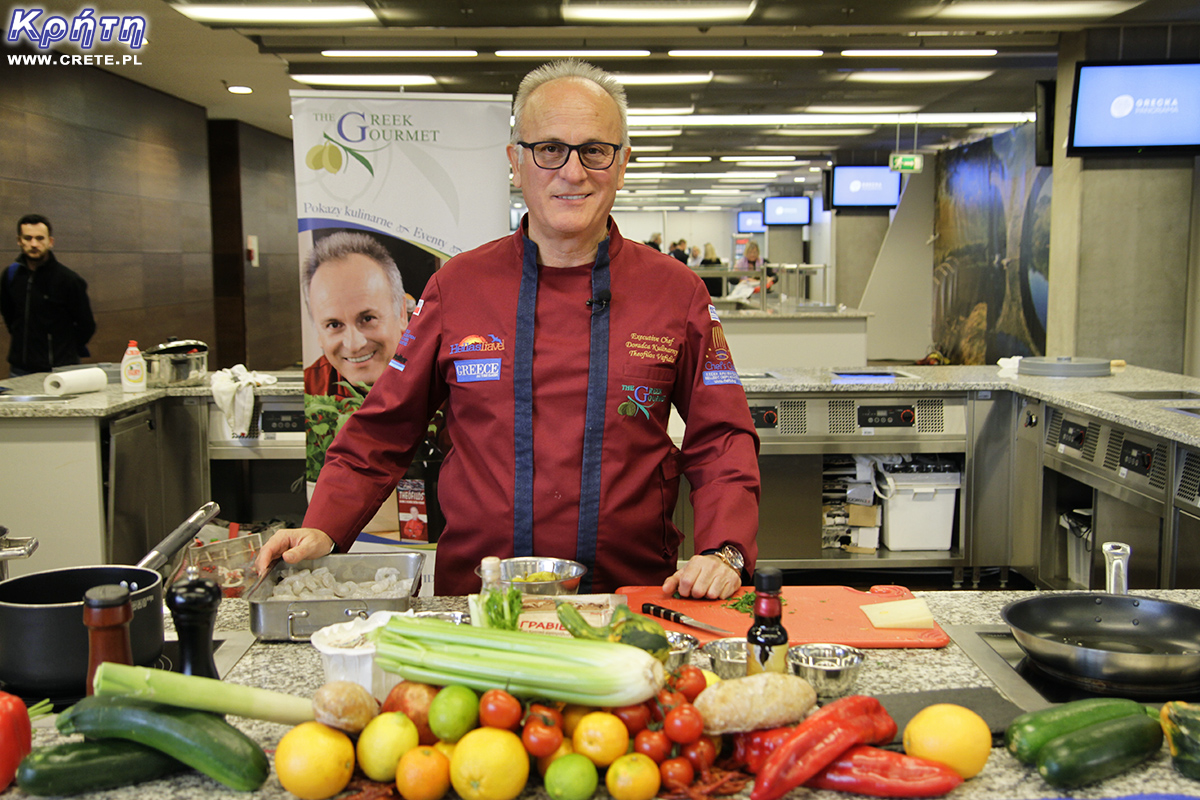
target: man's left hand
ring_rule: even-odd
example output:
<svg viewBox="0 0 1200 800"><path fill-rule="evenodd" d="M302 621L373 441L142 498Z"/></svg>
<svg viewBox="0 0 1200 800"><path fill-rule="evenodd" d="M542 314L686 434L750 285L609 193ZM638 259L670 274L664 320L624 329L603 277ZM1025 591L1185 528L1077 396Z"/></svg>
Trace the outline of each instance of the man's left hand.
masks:
<svg viewBox="0 0 1200 800"><path fill-rule="evenodd" d="M665 581L662 588L665 594L672 595L677 591L683 597L715 599L725 599L735 593L741 586L741 576L720 559L714 556L702 555L695 555L679 570Z"/></svg>

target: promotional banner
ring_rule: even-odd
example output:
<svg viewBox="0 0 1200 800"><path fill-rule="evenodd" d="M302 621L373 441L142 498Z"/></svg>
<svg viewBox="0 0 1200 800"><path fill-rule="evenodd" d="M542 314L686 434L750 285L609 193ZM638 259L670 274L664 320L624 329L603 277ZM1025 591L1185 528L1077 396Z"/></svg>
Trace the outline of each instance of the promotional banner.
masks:
<svg viewBox="0 0 1200 800"><path fill-rule="evenodd" d="M509 168L504 149L510 138L510 96L326 91L292 91L292 103L299 242L307 443L306 476L310 493L335 433L360 404L395 352L411 312L433 272L454 255L509 233ZM383 540L428 541L432 509L426 509L426 470L435 481L439 454L433 429L396 493L396 502L385 503L365 532Z"/></svg>

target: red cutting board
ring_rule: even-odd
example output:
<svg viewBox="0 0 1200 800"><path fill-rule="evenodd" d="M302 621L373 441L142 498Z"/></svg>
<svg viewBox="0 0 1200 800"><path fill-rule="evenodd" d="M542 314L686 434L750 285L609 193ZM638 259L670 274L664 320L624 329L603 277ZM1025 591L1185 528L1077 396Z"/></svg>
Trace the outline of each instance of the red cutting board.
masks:
<svg viewBox="0 0 1200 800"><path fill-rule="evenodd" d="M788 632L790 644L821 643L837 643L862 648L941 648L950 642L949 636L937 624L931 629L878 629L873 626L861 608L866 605L914 598L907 588L894 585L874 586L866 592L843 586L786 586L782 588L783 608L782 623ZM701 621L729 630L736 636L743 636L753 622L752 615L738 612L724 605L744 593L752 591L752 587L744 587L729 600L720 601L673 598L664 594L660 586L626 586L618 589L617 593L626 596L629 608L641 614L643 603L652 603L675 610ZM665 629L693 634L703 643L722 637L721 635L660 619Z"/></svg>

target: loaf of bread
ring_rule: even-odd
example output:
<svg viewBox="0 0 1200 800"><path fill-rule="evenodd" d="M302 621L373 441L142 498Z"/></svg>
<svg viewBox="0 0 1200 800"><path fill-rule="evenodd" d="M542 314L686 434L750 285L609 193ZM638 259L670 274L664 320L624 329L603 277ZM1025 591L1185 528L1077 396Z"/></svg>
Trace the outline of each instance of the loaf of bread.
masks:
<svg viewBox="0 0 1200 800"><path fill-rule="evenodd" d="M748 731L794 724L804 718L816 703L816 692L807 680L791 674L764 672L750 676L728 679L709 685L693 703L704 719L704 733L718 734Z"/></svg>

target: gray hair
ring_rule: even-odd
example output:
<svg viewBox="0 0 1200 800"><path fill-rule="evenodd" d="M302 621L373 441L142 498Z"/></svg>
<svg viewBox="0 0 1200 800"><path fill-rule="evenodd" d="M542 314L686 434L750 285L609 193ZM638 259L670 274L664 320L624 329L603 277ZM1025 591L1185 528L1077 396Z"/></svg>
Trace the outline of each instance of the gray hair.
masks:
<svg viewBox="0 0 1200 800"><path fill-rule="evenodd" d="M302 290L305 304L311 320L312 314L309 298L311 284L314 274L322 264L356 254L365 256L373 260L380 266L388 280L392 295L394 310L399 317L405 312L405 294L401 274L392 256L380 242L365 233L346 231L338 231L318 241L305 259L302 277Z"/></svg>
<svg viewBox="0 0 1200 800"><path fill-rule="evenodd" d="M627 149L630 145L627 116L628 102L623 84L609 73L587 62L576 59L565 59L547 63L533 70L522 79L513 103L513 116L514 120L511 141L515 145L520 137L524 109L529 97L537 88L551 81L567 78L576 78L591 82L606 92L616 103L620 118L621 146Z"/></svg>

